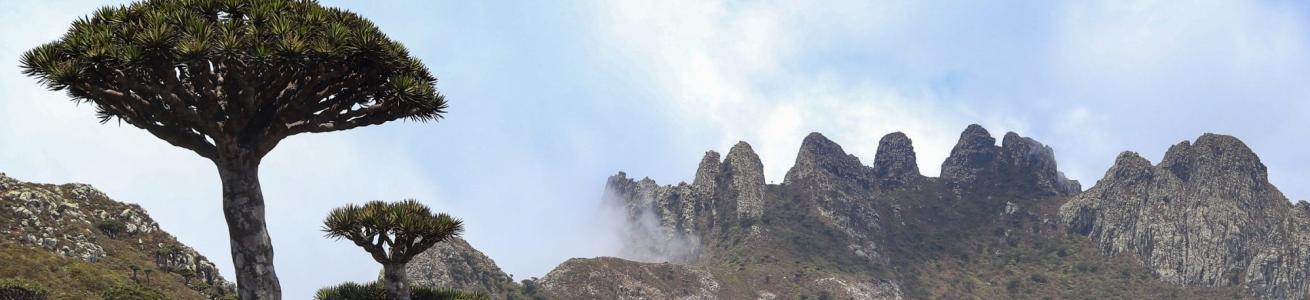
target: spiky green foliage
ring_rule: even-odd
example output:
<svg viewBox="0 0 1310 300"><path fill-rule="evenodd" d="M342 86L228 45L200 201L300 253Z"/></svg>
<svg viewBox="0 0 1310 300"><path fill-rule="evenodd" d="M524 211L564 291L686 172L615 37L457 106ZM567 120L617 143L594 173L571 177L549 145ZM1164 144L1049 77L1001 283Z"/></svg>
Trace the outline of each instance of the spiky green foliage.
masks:
<svg viewBox="0 0 1310 300"><path fill-rule="evenodd" d="M126 231L126 224L120 220L114 219L109 219L97 223L95 227L105 234L112 238L116 238L119 234Z"/></svg>
<svg viewBox="0 0 1310 300"><path fill-rule="evenodd" d="M4 279L0 279L0 299L19 299L36 300L47 299L50 293L47 289L33 282L19 278L8 278Z"/></svg>
<svg viewBox="0 0 1310 300"><path fill-rule="evenodd" d="M167 299L164 295L157 291L138 285L119 285L106 290L102 295L103 299L108 300L160 300Z"/></svg>
<svg viewBox="0 0 1310 300"><path fill-rule="evenodd" d="M413 199L409 199L399 202L389 203L381 201L371 201L361 206L352 204L332 210L325 221L323 230L328 237L349 240L368 251L379 263L406 263L416 255L438 243L462 233L463 229L462 221L444 213L435 214L426 206Z"/></svg>
<svg viewBox="0 0 1310 300"><path fill-rule="evenodd" d="M440 119L448 104L435 88L436 78L404 46L388 38L372 22L346 10L322 6L311 0L152 0L126 5L104 7L73 22L70 30L59 40L34 48L21 56L22 71L54 91L65 91L75 101L93 103L102 122L118 120L146 130L164 140L214 160L216 143L235 142L265 154L284 137L300 133L333 131L378 124L404 118L423 121Z"/></svg>
<svg viewBox="0 0 1310 300"><path fill-rule="evenodd" d="M339 285L323 288L317 291L314 300L381 300L386 299L386 290L380 282L374 282L362 284L352 282L348 282ZM410 294L412 300L484 300L491 298L484 293L464 291L446 288L432 288L419 286L412 289Z"/></svg>

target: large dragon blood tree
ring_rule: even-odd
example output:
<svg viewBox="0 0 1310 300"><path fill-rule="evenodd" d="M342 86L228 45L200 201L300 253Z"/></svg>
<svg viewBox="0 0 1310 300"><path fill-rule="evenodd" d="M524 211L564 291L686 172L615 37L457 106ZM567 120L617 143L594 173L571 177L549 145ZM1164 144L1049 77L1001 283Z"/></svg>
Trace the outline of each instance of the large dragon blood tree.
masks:
<svg viewBox="0 0 1310 300"><path fill-rule="evenodd" d="M389 39L370 21L346 10L322 6L311 0L149 0L128 5L104 7L73 22L69 31L56 41L35 48L21 56L22 71L53 91L63 91L75 101L93 104L102 123L117 120L145 130L172 145L190 150L216 164L222 183L223 201L240 299L280 299L281 293L273 262L273 248L266 227L264 203L258 176L260 162L281 140L296 134L344 130L402 119L429 121L441 118L448 104L435 88L436 78L400 44Z"/></svg>

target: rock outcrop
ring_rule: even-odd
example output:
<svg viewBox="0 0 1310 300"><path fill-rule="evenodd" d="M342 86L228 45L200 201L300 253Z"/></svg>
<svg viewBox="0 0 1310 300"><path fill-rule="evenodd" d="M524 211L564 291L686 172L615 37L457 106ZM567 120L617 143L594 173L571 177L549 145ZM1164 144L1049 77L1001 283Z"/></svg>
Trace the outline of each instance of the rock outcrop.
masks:
<svg viewBox="0 0 1310 300"><path fill-rule="evenodd" d="M961 185L971 185L980 182L995 182L1002 179L1016 182L1024 188L1048 196L1064 196L1076 194L1082 190L1078 181L1067 179L1057 168L1053 149L1030 138L1022 137L1012 132L1005 134L1000 147L995 145L995 140L985 128L975 124L967 127L960 137L941 169L941 179Z"/></svg>
<svg viewBox="0 0 1310 300"><path fill-rule="evenodd" d="M993 166L997 156L998 149L995 144L995 140L987 130L976 124L968 126L961 135L946 161L942 163L940 178L957 182L970 183L975 181Z"/></svg>
<svg viewBox="0 0 1310 300"><path fill-rule="evenodd" d="M749 144L741 142L732 147L723 161L716 151L707 151L695 173L693 184L680 183L675 186L662 186L648 178L637 180L631 179L621 172L607 181L603 202L623 208L628 220L624 256L642 261L657 262L690 262L701 258L702 243L716 243L729 232L742 229L758 231L754 225L764 213L765 182L762 163Z"/></svg>
<svg viewBox="0 0 1310 300"><path fill-rule="evenodd" d="M158 224L138 205L121 203L108 198L105 194L85 184L46 185L23 182L0 174L0 207L5 207L0 212L0 244L12 243L19 247L28 247L35 251L45 251L85 262L98 272L128 274L134 272L127 267L163 272L155 278L177 278L178 282L159 282L159 289L184 288L192 290L189 294L177 294L177 298L190 298L202 295L213 297L232 293L233 285L221 277L216 265L190 247L177 241L175 237L161 230ZM115 283L101 282L102 286Z"/></svg>
<svg viewBox="0 0 1310 300"><path fill-rule="evenodd" d="M880 184L887 186L897 186L904 185L909 180L917 179L922 177L917 164L917 158L911 141L904 133L896 132L884 136L880 140L875 157L873 169L873 175L880 180Z"/></svg>
<svg viewBox="0 0 1310 300"><path fill-rule="evenodd" d="M789 170L784 179L784 184L790 184L799 183L817 185L827 185L838 179L842 180L857 181L864 185L872 184L872 169L862 164L858 157L846 153L841 146L819 133L815 132L806 136L803 140L793 167Z"/></svg>
<svg viewBox="0 0 1310 300"><path fill-rule="evenodd" d="M487 293L492 299L505 299L517 289L513 279L499 268L494 261L473 247L464 239L456 237L437 244L416 256L405 266L408 278L414 285L441 288L451 288L466 291L479 291Z"/></svg>
<svg viewBox="0 0 1310 300"><path fill-rule="evenodd" d="M731 148L719 173L718 181L729 185L728 189L723 189L722 199L726 199L731 209L724 209L724 211L735 211L736 222L752 222L759 219L763 213L763 207L765 183L763 171L763 165L759 158L750 145L744 142L739 142Z"/></svg>
<svg viewBox="0 0 1310 300"><path fill-rule="evenodd" d="M1206 133L1193 143L1183 142L1172 146L1159 164L1155 165L1133 152L1124 152L1093 188L1069 200L1060 210L1060 218L1071 231L1091 237L1105 254L1131 254L1154 271L1162 280L1179 284L1199 286L1241 286L1251 291L1256 297L1276 299L1307 299L1310 265L1310 240L1307 236L1307 204L1292 205L1268 180L1266 168L1247 146L1234 137Z"/></svg>
<svg viewBox="0 0 1310 300"><path fill-rule="evenodd" d="M788 171L784 184L793 188L800 195L799 199L817 212L820 221L828 227L839 231L851 239L849 244L845 245L853 253L870 261L883 262L887 259L880 249L881 222L882 217L874 206L876 192L875 169L863 165L858 158L845 152L842 147L818 133L811 133L803 141L794 166Z"/></svg>

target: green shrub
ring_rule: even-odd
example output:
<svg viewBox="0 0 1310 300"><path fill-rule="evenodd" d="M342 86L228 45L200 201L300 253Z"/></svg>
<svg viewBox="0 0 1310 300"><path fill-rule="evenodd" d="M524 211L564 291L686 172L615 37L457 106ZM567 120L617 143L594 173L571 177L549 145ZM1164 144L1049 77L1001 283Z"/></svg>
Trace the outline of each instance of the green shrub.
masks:
<svg viewBox="0 0 1310 300"><path fill-rule="evenodd" d="M125 223L116 219L109 219L100 222L96 224L96 228L106 235L112 238L116 238L122 232L126 231L126 227Z"/></svg>
<svg viewBox="0 0 1310 300"><path fill-rule="evenodd" d="M338 285L322 288L315 295L314 300L386 300L386 288L380 282L373 282L362 284L349 282ZM467 292L454 289L442 288L433 288L418 286L412 286L410 295L413 300L485 300L490 299L488 295L478 292Z"/></svg>
<svg viewBox="0 0 1310 300"><path fill-rule="evenodd" d="M322 288L316 294L314 299L319 300L339 300L372 299L385 299L386 295L385 288L375 283L364 285L352 282L348 282L335 286Z"/></svg>
<svg viewBox="0 0 1310 300"><path fill-rule="evenodd" d="M24 279L14 278L12 279L0 279L0 299L29 300L42 300L47 299L50 292L43 287L33 282Z"/></svg>
<svg viewBox="0 0 1310 300"><path fill-rule="evenodd" d="M414 300L488 300L491 298L484 293L478 292L469 292L448 288L437 288L413 287L411 290L411 298Z"/></svg>
<svg viewBox="0 0 1310 300"><path fill-rule="evenodd" d="M106 290L101 296L106 300L162 300L166 299L162 294L157 291L137 285L119 285Z"/></svg>

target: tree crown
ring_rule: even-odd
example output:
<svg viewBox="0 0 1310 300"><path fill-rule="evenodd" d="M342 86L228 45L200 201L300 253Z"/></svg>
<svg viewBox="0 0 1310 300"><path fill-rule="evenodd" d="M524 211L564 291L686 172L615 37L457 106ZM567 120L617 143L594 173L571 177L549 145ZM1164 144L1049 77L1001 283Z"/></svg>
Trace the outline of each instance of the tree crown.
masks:
<svg viewBox="0 0 1310 300"><path fill-rule="evenodd" d="M435 86L437 79L403 45L388 38L374 23L346 10L322 6L311 0L151 0L128 5L104 7L73 22L69 31L58 40L34 48L21 56L22 71L52 90L65 91L75 101L93 103L102 123L115 119L146 130L160 138L214 160L218 156L216 144L233 144L247 147L262 156L285 137L299 133L343 130L401 119L424 121L440 119L448 105Z"/></svg>
<svg viewBox="0 0 1310 300"><path fill-rule="evenodd" d="M428 207L411 198L400 202L390 203L379 201L371 201L363 205L352 204L333 209L325 220L323 229L327 237L350 240L367 251L380 263L407 263L412 257L438 243L461 234L463 230L463 222L445 213L433 214Z"/></svg>

